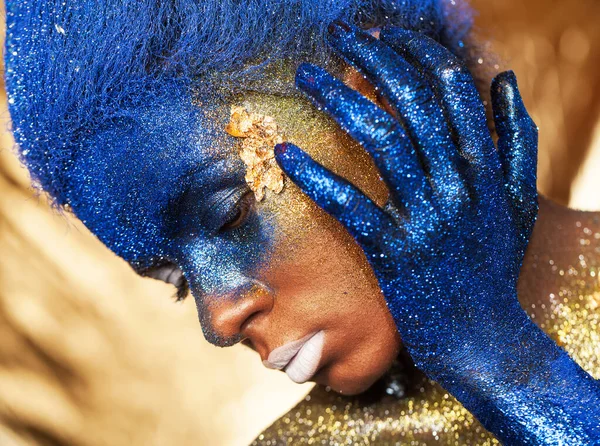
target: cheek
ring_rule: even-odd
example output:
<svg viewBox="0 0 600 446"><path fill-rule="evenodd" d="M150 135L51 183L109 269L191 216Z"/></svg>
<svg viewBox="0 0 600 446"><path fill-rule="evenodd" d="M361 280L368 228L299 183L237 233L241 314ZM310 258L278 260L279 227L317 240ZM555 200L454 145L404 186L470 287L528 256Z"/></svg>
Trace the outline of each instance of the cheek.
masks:
<svg viewBox="0 0 600 446"><path fill-rule="evenodd" d="M268 282L276 291L276 301L271 314L275 331L280 327L283 339L293 338L290 333L300 336L309 332L322 329L326 331L327 347L325 354L329 366L324 373L324 383L351 394L363 391L388 370L398 353L400 342L395 326L372 270L358 245L339 223L319 208L292 185L276 200L271 201L270 206L277 222L273 260L268 271Z"/></svg>
<svg viewBox="0 0 600 446"><path fill-rule="evenodd" d="M277 292L281 299L289 299L285 306L318 308L318 312L312 312L325 318L331 315L339 324L344 322L340 315L346 312L354 313L357 307L372 303L379 308L385 307L377 282L369 265L359 246L339 223L311 201L295 186L295 185L288 183L283 194L265 203L266 211L271 214L275 229L273 251L266 280Z"/></svg>

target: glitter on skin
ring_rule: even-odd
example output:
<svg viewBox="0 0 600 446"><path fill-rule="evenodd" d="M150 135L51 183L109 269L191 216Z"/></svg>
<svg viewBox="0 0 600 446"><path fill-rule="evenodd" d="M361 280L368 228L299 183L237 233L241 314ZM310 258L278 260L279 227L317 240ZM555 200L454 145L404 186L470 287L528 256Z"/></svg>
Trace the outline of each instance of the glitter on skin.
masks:
<svg viewBox="0 0 600 446"><path fill-rule="evenodd" d="M191 32L202 14L183 17L165 5L169 19L178 20L186 32L172 33L184 39L172 41L169 27L159 27L168 34L151 35L155 23L143 14L152 15L156 2L149 2L131 9L140 14L125 27L119 19L123 2L104 3L105 10L82 1L72 8L63 2L9 2L9 28L7 72L12 116L24 159L37 180L62 204L68 204L111 249L131 262L156 256L176 260L191 279L207 339L221 345L229 345L239 338L210 331L210 313L204 309L205 298L211 294L224 304L247 294L268 295L268 287L251 277L269 263L274 231L269 218L259 213L242 229L215 237L220 222L227 221L243 182L243 167L231 156L232 140L221 131L230 105L211 95L194 97L185 79L175 79L180 72L188 74L211 55L200 50L197 43L211 42L211 35L194 40L201 33ZM436 9L438 2L400 2L402 11L411 6L414 20L416 11ZM430 141L436 138L411 134L419 129L423 114L414 112L416 126L409 128L409 137ZM231 43L227 51L219 51L220 63L243 60L243 57L222 60L233 52ZM141 48L149 49L148 53L166 62L154 65L152 57L139 57ZM303 10L314 13L325 2L305 3ZM169 220L159 211L163 207L180 210ZM202 2L213 12L221 13L220 2ZM430 31L439 34L448 29L432 21ZM211 183L224 183L226 192L210 190ZM111 38L88 40L87 36L98 36L107 29ZM190 58L161 58L172 53L197 56ZM436 160L431 170L443 169L443 156ZM249 8L248 14L257 19L261 10ZM78 55L89 56L82 63L73 55L73 47ZM103 20L105 11L117 12L108 20ZM52 42L51 48L40 48L39 42ZM457 192L461 192L455 175L451 175ZM181 238L177 243L170 243L174 232ZM139 45L150 41L166 47ZM133 34L129 38L119 39L126 30ZM101 41L107 44L104 51L97 51ZM62 22L58 27L46 26L56 20ZM511 82L504 79L500 86L511 87ZM206 218L205 209L210 210L211 218ZM425 277L415 276L427 285ZM242 55L252 55L251 48ZM123 11L124 20L130 17Z"/></svg>
<svg viewBox="0 0 600 446"><path fill-rule="evenodd" d="M362 399L343 397L323 387L316 388L304 400L278 420L255 441L255 445L311 444L318 444L331 441L336 444L381 444L454 445L491 446L499 443L457 400L432 381L413 371L406 371L406 364L396 364L383 384L383 389L372 388ZM548 270L550 276L556 276L556 285L533 302L523 303L535 322L573 358L579 365L596 379L600 377L600 233L578 225L580 236L575 242L588 249L577 256L578 262L559 264L549 256L536 257L535 268ZM570 237L555 229L553 235L558 238Z"/></svg>
<svg viewBox="0 0 600 446"><path fill-rule="evenodd" d="M8 3L8 38L7 83L15 134L26 163L35 178L60 203L70 202L74 213L112 250L137 268L165 262L181 267L195 300L206 340L225 347L241 339L241 334L222 317L240 304L258 303L269 318L255 318L245 328L260 353L305 335L316 327L328 327L328 350L339 380L335 386L347 389L350 382L365 388L386 370L397 353L399 338L376 281L362 251L340 225L290 183L281 193L255 205L242 226L222 233L220 229L238 210L237 202L249 190L244 179L245 167L235 150L236 140L224 131L232 105L242 105L252 111L274 117L292 141L319 149L323 160L333 163L354 182L367 184L375 174L372 162L359 146L320 115L295 89L293 83L273 72L231 85L227 73L216 73L211 85L203 77L186 78L192 68L170 71L187 56L209 58L208 51L224 47L195 33L163 35L164 27L156 25L156 2L146 2L128 10L122 2L106 0L100 8L90 8L90 3L16 2ZM306 34L306 44L316 52L307 55L309 60L323 60L318 23L341 7L338 1L317 5L293 3L311 11L304 18L262 25L261 6L281 8L280 2L254 2L244 18L285 34L293 41ZM370 18L411 25L416 10L428 12L447 38L452 25L441 25L434 3L411 2L389 2L407 7L385 18L381 4L363 5ZM223 8L222 2L210 3L187 0L162 13L188 27L198 20L197 7L219 9L219 19L236 19L216 25L230 29L240 22L235 10ZM177 51L167 66L153 46L147 58L139 57L138 44L151 41ZM56 38L52 27L44 26L48 20L60 22L68 34ZM254 29L236 29L237 38L246 38L255 47ZM78 36L75 30L103 41L108 47L100 53L94 42ZM72 72L68 59L83 60L78 76ZM274 65L294 74L297 62ZM56 101L47 101L46 91L59 91ZM369 331L373 320L385 326L376 332ZM374 363L364 360L383 353L385 357ZM111 11L112 20L105 24L105 11ZM301 28L307 20L316 26ZM17 57L19 52L31 55L27 58ZM330 142L337 150L325 150ZM372 189L386 193L385 186ZM298 54L289 47L288 56ZM353 307L366 310L356 314Z"/></svg>
<svg viewBox="0 0 600 446"><path fill-rule="evenodd" d="M207 326L211 318L203 303L209 296L230 299L257 285L251 277L272 264L273 240L283 241L285 234L308 240L309 231L293 231L291 223L278 233L276 213L265 212L284 202L276 199L258 210L243 229L216 236L219 226L228 221L244 191L243 164L234 154L235 139L223 132L232 102L227 101L233 93L257 92L288 95L297 94L289 77L273 76L272 69L288 62L292 77L299 60L318 61L333 69L337 63L325 49L324 35L329 21L343 17L361 26L399 25L427 33L460 53L461 43L473 19L469 7L457 8L454 14L442 10L439 0L384 0L376 3L359 0L204 1L138 2L134 7L119 0L65 2L61 0L33 1L7 1L6 82L14 134L23 161L36 183L55 203L75 213L106 246L141 272L157 264L178 264L193 288L207 340L229 346L235 339L222 339ZM325 213L301 196L290 209L305 213L297 226L309 228L320 236L318 247L336 245L337 253L362 262L347 262L347 274L357 293L377 286L363 254L337 222L328 220L320 233L315 229ZM290 244L278 249L278 264L297 248ZM270 15L279 19L265 21L265 10Z"/></svg>
<svg viewBox="0 0 600 446"><path fill-rule="evenodd" d="M537 131L521 100L513 73L502 73L493 81L492 92L499 141L497 154L489 133L479 131L485 124L484 110L472 80L458 60L436 42L406 30L391 28L381 30L381 42L364 32L340 22L331 26L331 45L378 86L401 119L402 125L319 68L303 64L298 71L296 84L371 153L388 185L397 213L389 215L348 182L324 169L293 144L276 146L276 158L289 177L330 214L339 220L360 244L374 270L404 344L420 369L450 392L505 444L589 444L600 440L598 413L589 406L600 399L600 386L526 316L517 299L516 284L537 211L536 175ZM442 112L429 88L429 81L440 96L458 82L465 96L445 109L448 126L458 136L454 152L443 127ZM385 43L409 55L420 69L428 71L426 80ZM409 44L418 38L420 52ZM409 194L416 190L416 200Z"/></svg>
<svg viewBox="0 0 600 446"><path fill-rule="evenodd" d="M537 302L530 305L531 315L539 326L546 331L587 371L596 379L600 379L600 234L580 225L576 228L580 232L579 246L586 251L578 255L578 261L573 264L558 263L551 259L543 258L537 259L548 268L557 279L558 286L549 295L548 302ZM551 311L544 311L547 305Z"/></svg>

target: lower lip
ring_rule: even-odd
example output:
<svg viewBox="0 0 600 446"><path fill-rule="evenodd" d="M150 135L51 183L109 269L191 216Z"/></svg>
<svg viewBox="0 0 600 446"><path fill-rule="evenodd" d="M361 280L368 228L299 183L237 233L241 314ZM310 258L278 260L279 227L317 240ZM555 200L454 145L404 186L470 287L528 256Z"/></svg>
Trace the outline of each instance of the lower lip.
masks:
<svg viewBox="0 0 600 446"><path fill-rule="evenodd" d="M319 331L306 342L288 364L285 368L285 372L291 380L297 383L304 383L311 379L317 372L321 359L324 343L324 331Z"/></svg>

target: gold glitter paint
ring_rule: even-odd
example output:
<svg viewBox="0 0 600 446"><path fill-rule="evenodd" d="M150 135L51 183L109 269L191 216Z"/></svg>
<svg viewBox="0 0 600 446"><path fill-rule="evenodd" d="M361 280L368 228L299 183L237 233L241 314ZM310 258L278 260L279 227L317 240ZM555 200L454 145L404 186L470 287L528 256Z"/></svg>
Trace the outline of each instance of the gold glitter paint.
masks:
<svg viewBox="0 0 600 446"><path fill-rule="evenodd" d="M358 143L344 133L335 122L324 113L318 110L307 100L300 96L286 96L250 92L233 98L233 104L250 114L272 117L277 124L279 134L283 135L284 141L295 144L305 151L316 161L356 185L378 204L383 205L387 199L388 193L385 184L377 179L379 175L371 158ZM279 264L304 256L310 264L317 265L326 260L315 258L315 253L322 255L327 252L327 260L333 256L339 258L350 258L363 257L362 253L355 245L354 241L337 221L327 214L298 189L291 181L287 180L282 194L274 194L260 204L259 212L273 220L278 249L272 257L273 264ZM364 281L364 276L372 274L366 259L360 259L362 266L359 270L346 271L346 276L355 276L357 282ZM310 248L310 252L299 252Z"/></svg>
<svg viewBox="0 0 600 446"><path fill-rule="evenodd" d="M495 445L500 444L459 402L438 385L417 372L411 377L408 385L393 377L398 372L394 368L388 373L385 390L372 389L360 397L345 397L319 385L300 403L278 420L255 440L254 445L317 444L388 445ZM550 284L548 293L544 292L534 298L521 299L524 307L536 323L572 356L574 360L596 379L600 378L600 230L593 230L581 223L576 223L573 229L579 234L577 240L572 241L570 252L579 247L580 253L573 256L578 261L572 262L548 256L535 256L537 274ZM554 233L553 237L566 238L567 231Z"/></svg>
<svg viewBox="0 0 600 446"><path fill-rule="evenodd" d="M499 444L462 405L438 385L421 376L411 383L411 391L415 396L396 397L385 393L370 398L368 394L362 398L350 398L339 395L329 389L318 386L300 403L276 422L255 440L254 445L317 444L388 445L475 445L486 446ZM388 384L388 390L394 389L394 381Z"/></svg>
<svg viewBox="0 0 600 446"><path fill-rule="evenodd" d="M391 342L397 334L375 277L361 249L339 222L329 215L302 193L292 181L287 181L282 194L273 194L255 207L255 211L273 238L272 250L269 254L269 262L261 265L260 276L278 293L263 329L272 346L281 345L310 333L318 327L329 327L327 347L334 355L347 355L362 370L361 357L368 358L390 352L390 360L397 352L397 343ZM301 96L285 96L253 92L234 97L232 103L241 106L250 113L257 113L274 118L286 140L300 147L319 163L355 184L379 204L384 204L387 198L387 190L382 181L378 181L378 173L371 158L360 145L345 134L334 121ZM368 363L363 368L371 373L383 374L389 366L389 361L379 363L380 372ZM388 330L381 329L366 336L372 325L365 321L381 324L389 319ZM358 344L369 353L362 356L352 354ZM333 370L334 376L344 376L343 372ZM377 340L366 344L365 339L373 338Z"/></svg>
<svg viewBox="0 0 600 446"><path fill-rule="evenodd" d="M277 194L283 190L284 184L284 174L277 164L274 157L274 149L275 145L282 143L283 139L273 118L257 113L249 113L241 106L232 106L230 121L225 129L230 135L241 139L239 155L244 162L247 168L245 179L254 194L257 201L262 201L265 196L265 188Z"/></svg>
<svg viewBox="0 0 600 446"><path fill-rule="evenodd" d="M576 362L596 379L600 379L600 264L599 260L600 248L600 232L594 231L578 222L575 227L579 235L580 252L575 262L564 264L558 260L550 259L542 259L542 261L555 277L558 285L549 295L548 302L540 302L531 305L531 314L535 315L534 320L563 347ZM548 307L550 311L535 311L541 306Z"/></svg>
<svg viewBox="0 0 600 446"><path fill-rule="evenodd" d="M487 446L499 444L460 403L439 386L419 374L411 385L410 396L398 398L384 391L382 396L369 391L364 399L343 396L330 389L318 385L304 400L278 420L254 441L254 445L341 444L365 445L376 444L467 444ZM282 246L273 257L273 264L284 263L289 260L296 264L304 257L307 264L314 265L314 282L320 285L324 267L334 257L345 272L344 281L337 284L335 276L331 274L329 288L349 289L364 296L377 295L378 285L364 256L352 239L341 226L302 194L290 181L285 193L264 203L277 215ZM381 206L389 196L383 181L375 181L379 176L372 160L360 145L343 133L335 123L302 99L277 96L249 94L241 101L247 109L273 116L282 127L288 140L305 150L312 158L356 185ZM306 301L305 314L314 314L317 309L309 308L310 302L319 300L314 296ZM353 284L370 284L372 288L353 289ZM312 275L309 266L301 268L304 275ZM389 384L390 393L398 385L392 380ZM290 281L289 266L280 268L287 271L286 280ZM346 80L352 82L350 75Z"/></svg>
<svg viewBox="0 0 600 446"><path fill-rule="evenodd" d="M258 445L320 444L455 444L492 445L499 444L456 400L436 384L419 374L411 386L410 396L399 398L385 393L374 396L372 391L367 392L366 399L345 397L318 385L307 398L277 421L254 441ZM348 289L351 294L362 294L366 308L368 296L378 295L378 285L364 256L352 239L341 226L302 194L293 183L289 182L284 193L265 201L263 212L272 212L277 222L278 248L272 263L287 271L285 282L299 282L290 278L291 265L299 268L304 276L314 277L315 294L306 299L295 298L295 302L303 302L303 314L325 313L322 307L310 307L319 292ZM388 192L370 157L361 146L342 132L336 124L302 98L257 94L247 94L236 101L246 110L275 118L289 141L299 146L318 162L353 183L380 205L387 201ZM329 284L321 284L324 265L328 265L333 257L345 272L338 284L335 272L328 269ZM361 79L349 71L344 79L352 84ZM359 89L368 90L369 85L354 85ZM298 315L299 322L308 318ZM398 385L391 381L390 390ZM290 327L280 327L287 332Z"/></svg>

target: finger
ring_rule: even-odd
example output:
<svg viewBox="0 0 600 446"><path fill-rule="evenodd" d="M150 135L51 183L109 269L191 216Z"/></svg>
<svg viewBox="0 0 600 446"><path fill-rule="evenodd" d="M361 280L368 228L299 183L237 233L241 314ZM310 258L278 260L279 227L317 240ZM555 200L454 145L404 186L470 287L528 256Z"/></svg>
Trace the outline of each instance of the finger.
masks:
<svg viewBox="0 0 600 446"><path fill-rule="evenodd" d="M431 205L431 189L419 162L414 148L401 125L393 117L360 94L329 74L321 68L307 64L301 64L296 75L296 85L309 96L313 103L333 117L345 131L363 146L372 156L384 180L389 187L393 202L399 207L404 207L410 214L424 205Z"/></svg>
<svg viewBox="0 0 600 446"><path fill-rule="evenodd" d="M519 92L516 77L512 71L507 71L499 74L492 82L492 102L496 127L498 135L498 149L504 172L505 184L512 201L518 221L531 231L537 212L537 163L538 129L526 109Z"/></svg>
<svg viewBox="0 0 600 446"><path fill-rule="evenodd" d="M391 107L398 115L420 154L425 172L429 174L436 194L444 200L446 208L468 196L460 174L463 162L453 143L449 129L442 112L433 92L426 79L411 65L388 46L367 33L340 22L335 22L331 25L328 40L331 46L351 64L364 74L380 91Z"/></svg>
<svg viewBox="0 0 600 446"><path fill-rule="evenodd" d="M373 202L354 186L344 179L334 174L313 160L302 150L290 143L286 143L275 146L275 153L276 159L282 169L299 188L322 208L340 222L363 248L367 257L376 256L381 252L379 248L386 245L384 238L386 234L397 233L390 218Z"/></svg>
<svg viewBox="0 0 600 446"><path fill-rule="evenodd" d="M447 49L432 39L422 34L398 28L384 28L380 35L380 39L417 66L430 81L443 108L454 138L464 158L475 167L479 175L479 179L489 183L489 172L500 172L500 164L486 121L485 109L470 72L462 62Z"/></svg>

